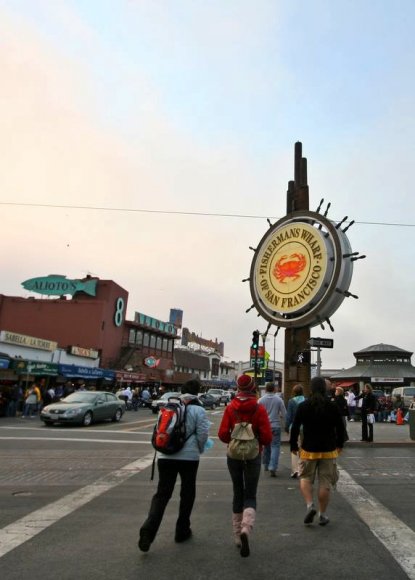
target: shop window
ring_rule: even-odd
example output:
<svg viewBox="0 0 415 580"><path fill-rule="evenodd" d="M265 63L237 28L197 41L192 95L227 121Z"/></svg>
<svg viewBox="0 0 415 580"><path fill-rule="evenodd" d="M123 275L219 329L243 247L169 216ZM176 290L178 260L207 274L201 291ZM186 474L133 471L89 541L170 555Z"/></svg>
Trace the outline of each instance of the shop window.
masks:
<svg viewBox="0 0 415 580"><path fill-rule="evenodd" d="M143 341L143 332L141 330L137 330L136 333L136 338L135 343L140 346L142 345Z"/></svg>
<svg viewBox="0 0 415 580"><path fill-rule="evenodd" d="M156 335L152 334L150 334L150 347L151 349L155 349L156 343Z"/></svg>
<svg viewBox="0 0 415 580"><path fill-rule="evenodd" d="M168 352L170 352L170 354L173 350L173 339L168 339Z"/></svg>
<svg viewBox="0 0 415 580"><path fill-rule="evenodd" d="M165 352L169 351L168 350L169 344L169 342L167 338L163 338L162 350Z"/></svg>
<svg viewBox="0 0 415 580"><path fill-rule="evenodd" d="M143 345L144 347L148 347L149 345L150 337L149 333L145 332L144 331L143 338Z"/></svg>
<svg viewBox="0 0 415 580"><path fill-rule="evenodd" d="M135 331L134 329L130 329L129 334L129 342L130 344L134 344L135 342Z"/></svg>
<svg viewBox="0 0 415 580"><path fill-rule="evenodd" d="M157 335L156 342L156 350L162 351L162 337L158 336Z"/></svg>

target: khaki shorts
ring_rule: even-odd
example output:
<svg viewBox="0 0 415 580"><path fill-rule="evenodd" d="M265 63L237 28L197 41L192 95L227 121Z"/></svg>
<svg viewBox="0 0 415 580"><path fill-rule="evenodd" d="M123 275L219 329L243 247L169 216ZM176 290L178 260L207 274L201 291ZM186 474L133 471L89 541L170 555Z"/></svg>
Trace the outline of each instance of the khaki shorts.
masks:
<svg viewBox="0 0 415 580"><path fill-rule="evenodd" d="M300 479L305 479L313 483L314 483L316 476L318 474L319 486L330 488L331 485L334 489L339 478L339 473L336 461L336 459L321 459L311 460L299 459L299 475Z"/></svg>

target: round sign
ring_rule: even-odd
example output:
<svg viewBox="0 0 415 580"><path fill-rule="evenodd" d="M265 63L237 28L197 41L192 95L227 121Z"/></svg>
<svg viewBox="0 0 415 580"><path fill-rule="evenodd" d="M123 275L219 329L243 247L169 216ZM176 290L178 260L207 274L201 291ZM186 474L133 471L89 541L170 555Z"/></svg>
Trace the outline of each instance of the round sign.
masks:
<svg viewBox="0 0 415 580"><path fill-rule="evenodd" d="M302 211L293 213L278 221L263 237L256 251L251 265L250 284L251 294L256 308L263 317L275 325L286 327L296 327L315 326L331 316L341 303L350 284L353 267L351 260L342 256L351 253L350 244L344 232L323 216L314 212Z"/></svg>

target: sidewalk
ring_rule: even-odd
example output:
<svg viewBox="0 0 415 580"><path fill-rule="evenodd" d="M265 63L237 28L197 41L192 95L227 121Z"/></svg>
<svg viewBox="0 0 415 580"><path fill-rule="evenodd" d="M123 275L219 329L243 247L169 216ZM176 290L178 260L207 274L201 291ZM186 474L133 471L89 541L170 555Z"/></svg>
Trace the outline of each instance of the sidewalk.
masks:
<svg viewBox="0 0 415 580"><path fill-rule="evenodd" d="M362 446L367 448L374 447L403 446L415 446L415 441L410 439L409 426L406 422L403 426L399 426L394 423L374 423L374 441L370 443L360 441L361 437L361 422L355 422L347 422L347 429L349 436L349 441L347 442L347 446ZM288 435L283 432L282 441L283 444L288 444Z"/></svg>

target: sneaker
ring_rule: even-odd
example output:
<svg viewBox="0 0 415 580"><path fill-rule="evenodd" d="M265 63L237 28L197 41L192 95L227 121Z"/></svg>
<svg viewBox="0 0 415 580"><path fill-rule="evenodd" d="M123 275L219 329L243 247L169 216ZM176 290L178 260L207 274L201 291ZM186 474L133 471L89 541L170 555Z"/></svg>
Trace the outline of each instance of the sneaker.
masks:
<svg viewBox="0 0 415 580"><path fill-rule="evenodd" d="M290 477L294 479L297 479L298 477L298 472L293 472L295 473L291 473Z"/></svg>
<svg viewBox="0 0 415 580"><path fill-rule="evenodd" d="M189 527L187 530L183 531L177 531L176 529L175 537L175 541L176 543L180 543L185 541L189 539L192 535L192 531Z"/></svg>
<svg viewBox="0 0 415 580"><path fill-rule="evenodd" d="M306 515L304 519L304 524L310 524L312 523L317 512L313 504L307 511Z"/></svg>
<svg viewBox="0 0 415 580"><path fill-rule="evenodd" d="M270 476L275 478L276 476L276 471L274 470L269 470Z"/></svg>
<svg viewBox="0 0 415 580"><path fill-rule="evenodd" d="M138 542L138 548L143 552L148 552L150 548L151 542L151 534L146 530L141 530L140 532L140 536Z"/></svg>
<svg viewBox="0 0 415 580"><path fill-rule="evenodd" d="M324 526L328 524L330 520L329 519L327 516L321 515L320 514L318 523L320 526Z"/></svg>
<svg viewBox="0 0 415 580"><path fill-rule="evenodd" d="M248 534L242 531L241 536L241 544L240 553L241 557L248 557L250 554L249 542L248 538Z"/></svg>

